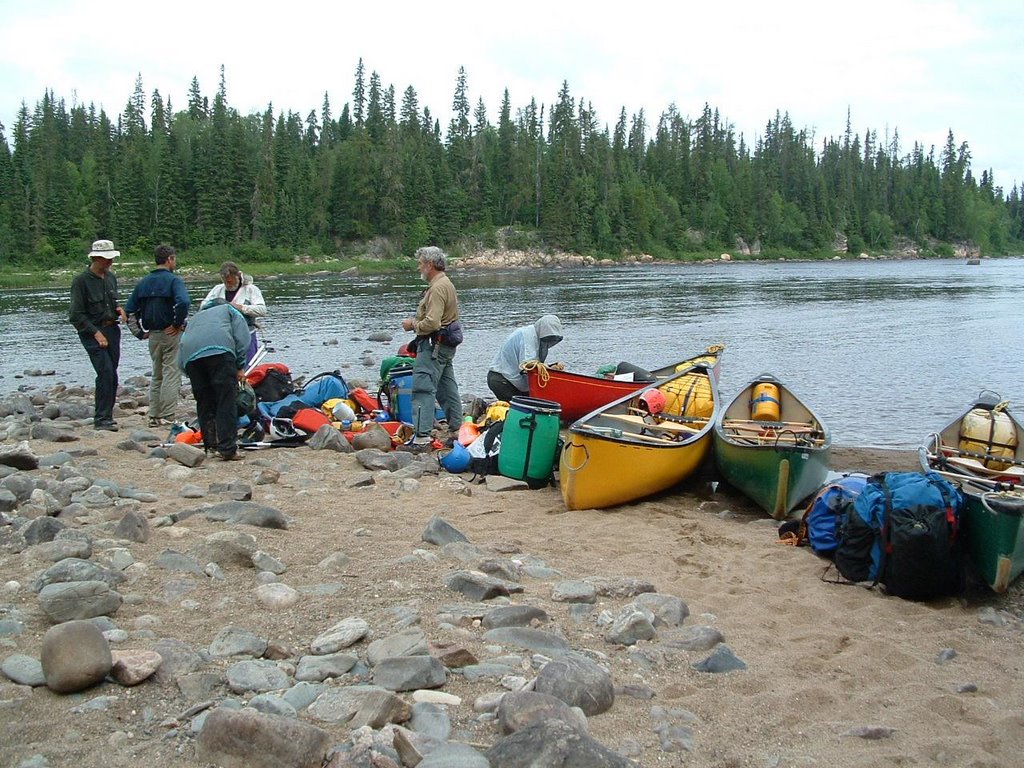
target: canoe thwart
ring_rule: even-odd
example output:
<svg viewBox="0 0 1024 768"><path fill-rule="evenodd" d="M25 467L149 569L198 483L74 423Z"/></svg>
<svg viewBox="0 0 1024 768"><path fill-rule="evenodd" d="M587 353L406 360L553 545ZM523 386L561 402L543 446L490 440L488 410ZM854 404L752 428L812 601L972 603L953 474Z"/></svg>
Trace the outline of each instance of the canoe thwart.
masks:
<svg viewBox="0 0 1024 768"><path fill-rule="evenodd" d="M602 418L608 420L612 420L641 428L677 433L696 434L700 429L672 421L646 422L642 416L637 415L615 414L602 414Z"/></svg>

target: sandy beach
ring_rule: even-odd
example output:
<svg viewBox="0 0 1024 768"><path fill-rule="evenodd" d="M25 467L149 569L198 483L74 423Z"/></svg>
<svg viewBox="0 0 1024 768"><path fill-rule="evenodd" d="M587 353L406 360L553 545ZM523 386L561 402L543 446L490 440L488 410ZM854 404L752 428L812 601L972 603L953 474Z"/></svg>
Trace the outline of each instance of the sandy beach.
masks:
<svg viewBox="0 0 1024 768"><path fill-rule="evenodd" d="M348 650L365 660L367 645L410 624L421 629L434 649L460 645L479 661L516 655L522 660L512 677L471 680L451 669L441 690L462 702L443 707L451 723L451 739L484 751L501 738L492 717L473 708L478 699L531 681L539 664L532 652L485 641L480 623L451 609L474 602L444 586L455 570L484 568L517 578L523 592L491 602L536 606L548 614L542 627L607 668L617 689L612 708L587 718L587 731L597 742L642 766L1015 766L1024 754L1024 683L1020 585L998 597L973 584L964 596L919 604L821 580L826 564L809 551L779 544L775 523L704 471L671 493L610 510L566 512L557 488L497 492L444 472L367 472L354 455L303 447L250 452L239 462L206 461L194 468L145 454L143 412L120 413L121 433L73 427L74 442L60 443L9 433L1 448L25 439L39 457L70 449L75 472L145 493L61 521L90 538L93 562L124 565L123 604L110 620L120 630L112 649L150 650L173 638L198 652L206 683L197 688L160 674L132 688L110 682L67 696L1 679L0 764L14 766L199 765L190 708L251 699L224 686L225 670L239 659L212 656L206 651L225 628L240 627L269 642L278 667L293 672L315 638L348 616L365 619L370 633ZM31 584L51 564L39 546L27 545L14 529L41 512L30 500L6 514L0 534L0 619L7 620L0 656L39 656L42 637L51 625ZM606 641L607 623L634 599L615 590L641 581L684 601L689 612L681 628L659 628L655 637L629 646ZM284 568L275 580L297 591L295 604L274 609L258 597L258 585L271 579L252 566L225 563L211 576L201 553L211 536L242 531ZM164 526L170 516L223 501L247 487L254 503L283 512L286 530L218 522L198 513ZM704 626L716 630L745 669L717 674L695 669L713 650L686 650L672 641L682 629ZM914 453L839 447L833 469L867 471L918 469ZM423 541L424 529L435 515L464 533L469 546L441 548ZM572 579L604 586L589 607L554 600L555 586ZM150 527L146 541L118 541L111 532L129 509L146 518ZM307 709L296 716L329 732L332 745L347 742L349 726L316 719ZM192 557L201 569L195 574L167 567L167 551ZM365 681L349 674L324 681L328 689ZM60 470L54 466L17 474L53 480Z"/></svg>

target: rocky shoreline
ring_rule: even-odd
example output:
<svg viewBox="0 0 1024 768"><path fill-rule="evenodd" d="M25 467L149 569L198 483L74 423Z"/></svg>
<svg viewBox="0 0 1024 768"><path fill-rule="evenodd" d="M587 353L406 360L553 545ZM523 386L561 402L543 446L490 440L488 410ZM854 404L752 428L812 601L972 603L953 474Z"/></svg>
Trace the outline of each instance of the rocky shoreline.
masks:
<svg viewBox="0 0 1024 768"><path fill-rule="evenodd" d="M775 539L774 524L720 496L707 496L704 486L609 517L602 513L565 515L556 489L533 491L505 478L489 477L481 485L440 471L435 458L353 446L324 436L300 448L256 451L231 464L208 461L198 448L160 445L165 436L145 429L144 381L120 399L121 433L96 432L90 427L91 393L84 389L23 390L0 399L0 647L3 764L27 768L58 766L170 765L501 768L518 766L789 765L802 752L823 763L869 753L877 742L898 741L902 726L844 715L833 737L795 747L719 717L716 691L739 701L771 672L726 593L696 597L663 586L667 567L649 562L675 513L690 516L709 550L675 545L695 575L727 554L737 526L756 541ZM978 604L962 624L985 628L989 643L1020 637L1020 618L991 604ZM980 667L956 684L960 698L995 684ZM624 527L605 543L597 526L620 517ZM883 457L891 468L911 468L912 454ZM573 521L591 521L585 536Z"/></svg>

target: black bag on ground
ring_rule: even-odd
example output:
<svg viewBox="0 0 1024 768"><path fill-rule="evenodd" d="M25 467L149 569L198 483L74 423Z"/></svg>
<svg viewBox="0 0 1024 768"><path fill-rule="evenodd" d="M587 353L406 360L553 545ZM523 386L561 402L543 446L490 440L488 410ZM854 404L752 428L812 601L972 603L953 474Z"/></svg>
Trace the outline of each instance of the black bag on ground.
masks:
<svg viewBox="0 0 1024 768"><path fill-rule="evenodd" d="M468 448L471 457L469 469L475 474L470 482L483 477L500 474L498 467L498 462L500 450L500 439L504 424L504 420L496 420L490 424Z"/></svg>
<svg viewBox="0 0 1024 768"><path fill-rule="evenodd" d="M290 375L272 369L267 371L263 379L253 388L259 401L265 403L278 401L291 394L295 393L296 389Z"/></svg>

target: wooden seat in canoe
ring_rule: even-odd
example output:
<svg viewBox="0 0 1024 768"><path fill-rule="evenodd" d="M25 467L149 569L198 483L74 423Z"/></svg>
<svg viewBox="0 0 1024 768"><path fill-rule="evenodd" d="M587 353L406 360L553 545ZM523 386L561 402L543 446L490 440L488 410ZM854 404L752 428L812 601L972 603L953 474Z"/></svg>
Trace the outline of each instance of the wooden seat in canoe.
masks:
<svg viewBox="0 0 1024 768"><path fill-rule="evenodd" d="M613 427L599 426L587 423L577 425L577 429L588 431L600 435L606 435L616 440L634 440L663 445L671 445L678 444L677 435L664 433L660 436L629 430L624 430Z"/></svg>
<svg viewBox="0 0 1024 768"><path fill-rule="evenodd" d="M1020 481L1024 478L1024 467L1018 466L1009 466L1004 469L992 469L984 465L980 460L970 457L955 455L948 455L945 459L948 464L960 471L988 478L1003 478Z"/></svg>

